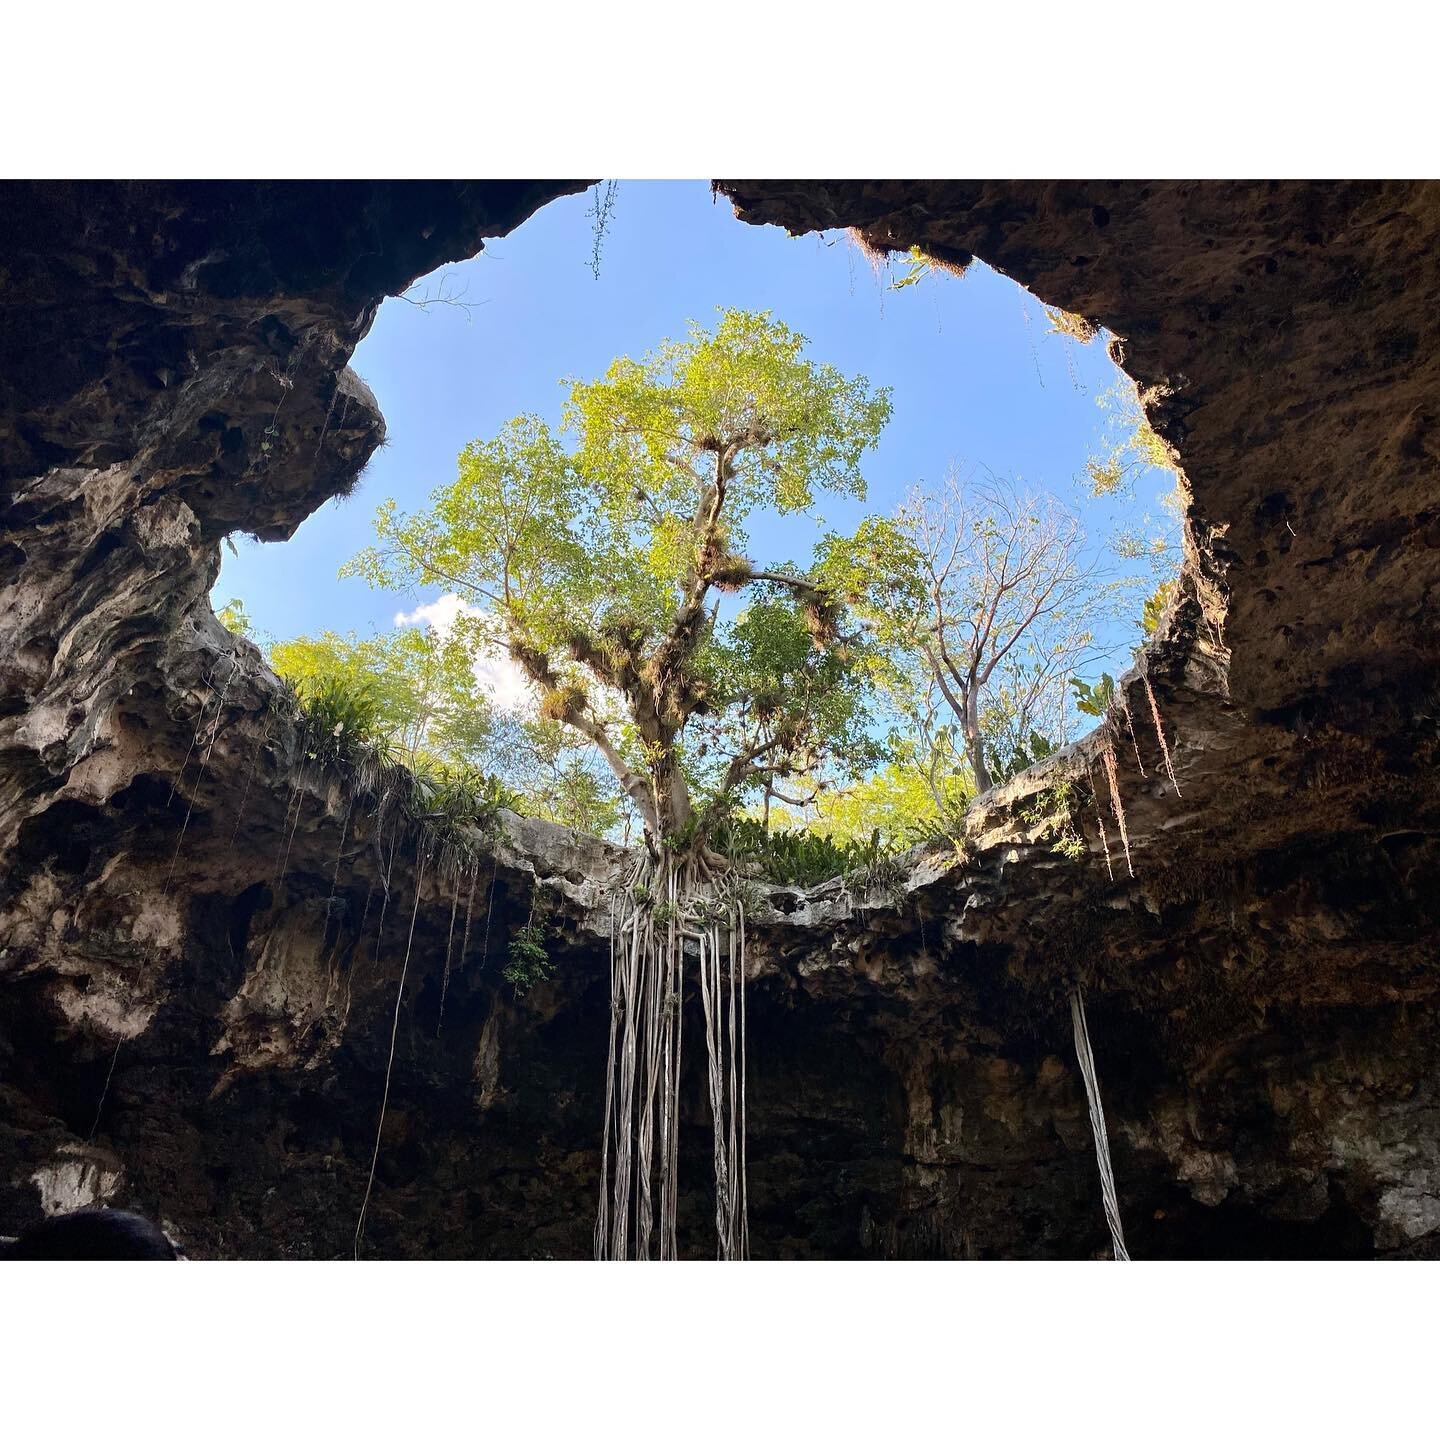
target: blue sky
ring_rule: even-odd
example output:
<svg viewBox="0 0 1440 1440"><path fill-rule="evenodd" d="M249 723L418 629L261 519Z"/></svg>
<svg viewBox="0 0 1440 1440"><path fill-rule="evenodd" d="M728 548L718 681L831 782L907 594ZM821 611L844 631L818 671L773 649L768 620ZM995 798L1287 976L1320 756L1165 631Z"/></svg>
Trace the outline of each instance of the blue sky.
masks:
<svg viewBox="0 0 1440 1440"><path fill-rule="evenodd" d="M912 485L940 479L951 460L1015 475L1078 508L1098 546L1115 526L1158 514L1170 476L1150 471L1129 504L1089 500L1075 478L1102 439L1106 417L1096 399L1121 377L1099 340L1083 348L1050 333L1038 300L980 264L959 279L940 272L902 290L888 289L903 267L879 276L843 234L791 238L777 228L742 225L702 181L619 184L596 279L591 270L593 193L555 201L473 260L436 272L412 292L461 296L471 309L387 300L351 363L373 388L387 421L388 443L372 462L355 496L323 506L287 543L262 545L237 537L238 555L227 552L213 596L216 606L239 596L262 637L279 639L326 629L370 634L416 606L417 598L374 591L357 579L337 579L340 565L371 540L374 509L388 496L412 510L451 478L460 448L523 411L558 419L565 377L594 377L618 354L638 354L725 306L768 310L810 339L812 356L893 388L894 416L866 467L870 493L864 504L824 495L817 516L828 528L849 528L867 511L891 512ZM758 562L805 561L820 530L813 518L754 515L751 554ZM1118 627L1111 639L1132 643L1139 633Z"/></svg>

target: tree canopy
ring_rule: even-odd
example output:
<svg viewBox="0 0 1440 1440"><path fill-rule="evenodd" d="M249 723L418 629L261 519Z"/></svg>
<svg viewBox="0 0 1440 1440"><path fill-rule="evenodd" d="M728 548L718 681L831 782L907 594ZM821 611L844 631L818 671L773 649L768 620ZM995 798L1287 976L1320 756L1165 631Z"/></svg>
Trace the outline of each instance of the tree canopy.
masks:
<svg viewBox="0 0 1440 1440"><path fill-rule="evenodd" d="M541 715L569 726L597 746L641 816L652 847L665 840L695 843L726 805L817 783L823 757L873 752L861 704L866 660L863 641L842 635L842 615L829 589L791 563L762 569L746 556L746 517L760 505L787 512L808 508L821 490L863 497L861 462L890 416L889 393L804 356L805 338L767 315L732 311L639 359L618 358L598 380L572 382L558 432L537 416L522 416L461 452L456 480L432 494L429 509L405 515L389 501L376 516L377 542L346 568L383 587L444 585L489 609L502 642L541 694ZM740 595L728 614L720 597Z"/></svg>
<svg viewBox="0 0 1440 1440"><path fill-rule="evenodd" d="M412 764L469 768L495 776L529 813L603 834L639 819L651 847L697 850L748 815L763 833L800 824L835 844L900 844L956 828L966 802L1064 743L1089 692L1076 673L1101 653L1093 641L1122 589L1145 583L1135 575L1102 584L1078 518L1051 496L989 474L914 490L893 516L869 515L851 535L827 535L814 555L762 563L750 554L749 522L757 511L809 511L827 494L864 498L864 463L890 417L890 393L811 357L805 338L767 314L731 310L638 358L619 357L598 378L570 381L557 423L523 414L462 449L454 477L411 514L387 500L376 515L376 541L342 570L386 589L441 589L465 601L452 627L404 629L363 640L330 632L273 646L275 668L303 687L323 680L359 688L390 753ZM1112 431L1105 454L1086 467L1094 495L1129 498L1141 471L1164 457L1131 385L1103 396ZM1123 561L1148 560L1156 567L1142 625L1153 631L1174 585L1161 577L1174 549L1170 531L1124 532L1110 546ZM532 687L532 703L518 713L498 708L476 677L477 658L506 652ZM1083 344L1092 327L1056 311L1051 329ZM251 630L242 603L232 600L220 617L239 633Z"/></svg>
<svg viewBox="0 0 1440 1440"><path fill-rule="evenodd" d="M476 688L473 672L474 643L463 635L444 635L428 628L406 627L367 638L328 632L275 643L270 649L271 666L303 693L318 681L336 679L367 696L376 731L412 761L422 755L452 766L483 767L493 748L498 720L486 697Z"/></svg>
<svg viewBox="0 0 1440 1440"><path fill-rule="evenodd" d="M978 792L1047 752L1065 721L1068 678L1087 653L1106 593L1083 558L1084 533L1077 519L1054 500L997 477L967 482L952 470L939 488L914 491L895 517L870 517L849 537L830 536L822 548L821 571L835 592L846 597L891 659L891 690L929 752L963 751Z"/></svg>
<svg viewBox="0 0 1440 1440"><path fill-rule="evenodd" d="M557 722L507 713L492 703L475 675L481 630L467 626L462 621L449 630L409 627L365 638L328 631L273 644L270 664L306 699L326 686L352 700L349 712L369 732L362 738L381 743L393 758L417 769L436 768L495 777L529 814L595 833L606 833L619 821L620 797L612 779L589 762L588 747Z"/></svg>

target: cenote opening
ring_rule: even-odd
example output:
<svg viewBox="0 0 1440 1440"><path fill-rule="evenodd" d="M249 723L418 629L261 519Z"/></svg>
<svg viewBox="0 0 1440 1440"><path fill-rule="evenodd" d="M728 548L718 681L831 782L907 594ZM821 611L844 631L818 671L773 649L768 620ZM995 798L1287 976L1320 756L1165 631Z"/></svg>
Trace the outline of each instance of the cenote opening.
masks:
<svg viewBox="0 0 1440 1440"><path fill-rule="evenodd" d="M707 808L727 847L775 879L806 885L921 842L958 837L973 797L1082 735L1106 713L1133 650L1160 620L1178 562L1181 491L1176 458L1148 427L1137 393L1086 320L1051 308L979 261L958 272L918 252L885 254L845 231L800 237L737 223L705 182L609 182L551 203L474 259L438 270L383 306L352 361L386 414L387 438L355 492L316 513L287 544L231 546L211 597L222 620L256 640L302 699L324 687L335 718L411 768L483 778L490 794L516 810L631 843L648 827L633 784L647 769L633 705L580 656L564 624L579 619L606 645L628 626L640 661L688 572L676 555L696 537L695 504L653 445L596 462L571 388L725 326L756 326L738 345L794 343L795 373L834 379L829 415L788 415L805 450L777 464L774 443L752 446L753 486L721 516L724 558L823 585L823 592L717 572L705 584L697 623L710 630L693 659L707 697L673 729L673 760L687 798L668 823L683 825ZM537 551L523 606L540 607L555 684L547 688L511 651L520 633L469 564L491 541L479 499L546 490L537 511L593 549L600 510L583 517L570 501L609 482L611 537L627 526L625 573L568 575L563 554ZM522 476L515 447L500 460L512 473L457 488L457 457L494 443L519 416L553 448L554 474ZM440 543L446 563L396 564L396 527L377 539L376 516L386 506ZM735 756L764 743L777 764L725 780ZM614 517L625 465L635 466L631 513ZM703 489L703 442L685 460ZM430 497L449 488L441 523ZM595 412L592 427L631 422ZM572 464L587 443L593 464Z"/></svg>

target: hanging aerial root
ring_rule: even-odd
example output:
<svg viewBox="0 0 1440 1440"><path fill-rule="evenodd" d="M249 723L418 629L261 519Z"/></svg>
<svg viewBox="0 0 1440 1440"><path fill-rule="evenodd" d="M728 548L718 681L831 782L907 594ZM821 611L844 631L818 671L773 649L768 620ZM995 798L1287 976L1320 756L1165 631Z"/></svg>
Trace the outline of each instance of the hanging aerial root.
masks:
<svg viewBox="0 0 1440 1440"><path fill-rule="evenodd" d="M117 1040L105 1078L92 1125L87 1138L87 1143L93 1142L98 1131L117 1062L125 1037L123 1032Z"/></svg>
<svg viewBox="0 0 1440 1440"><path fill-rule="evenodd" d="M185 816L168 871L163 893L168 894L173 880L183 841L193 814L196 797L203 782L220 729L220 724L229 689L239 670L239 660L237 655L233 661L231 670L219 695L208 741L204 751L199 771L188 802ZM190 748L192 754L199 737L203 723L204 709ZM174 799L175 789L173 785L170 799ZM186 765L190 759L187 752Z"/></svg>
<svg viewBox="0 0 1440 1440"><path fill-rule="evenodd" d="M437 1019L436 1033L437 1039L441 1032L451 970L451 959L460 890L458 875L452 896L452 909L448 928L440 998ZM475 866L471 866L470 899L473 903ZM467 907L467 932L469 912Z"/></svg>
<svg viewBox="0 0 1440 1440"><path fill-rule="evenodd" d="M1142 676L1142 682L1146 691L1154 725L1161 752L1166 773L1178 798L1181 793L1175 773L1169 748L1164 734L1157 702L1147 676Z"/></svg>
<svg viewBox="0 0 1440 1440"><path fill-rule="evenodd" d="M1128 873L1133 878L1134 874L1128 841L1128 834L1123 805L1120 795L1118 780L1118 769L1113 747L1107 738L1102 749L1102 759L1110 792L1112 807L1118 826Z"/></svg>
<svg viewBox="0 0 1440 1440"><path fill-rule="evenodd" d="M347 1025L351 1007L354 979L374 891L373 879L367 886L365 899L348 970L346 974L345 1001L339 1024L341 1031ZM338 957L339 935L337 931L336 952Z"/></svg>
<svg viewBox="0 0 1440 1440"><path fill-rule="evenodd" d="M354 801L353 796L346 808L345 814L342 822L342 829L337 848L336 860L332 874L332 882L327 899L327 912L336 892L345 843L349 835L349 828L354 809Z"/></svg>
<svg viewBox="0 0 1440 1440"><path fill-rule="evenodd" d="M611 902L611 998L600 1198L595 1229L595 1252L599 1259L678 1259L679 1089L683 1051L683 996L685 968L693 962L699 986L706 1035L708 1095L713 1119L717 1253L727 1260L748 1256L748 1222L745 1180L745 1059L743 911L738 899L698 856L678 861L665 856L657 863L638 861Z"/></svg>
<svg viewBox="0 0 1440 1440"><path fill-rule="evenodd" d="M426 857L423 851L420 856L415 885L416 889L415 899L404 958L398 983L382 1098L370 1168L354 1235L354 1259L359 1260L364 1225L376 1171L394 1063L399 1021L420 899L424 881ZM383 907L381 922L383 927Z"/></svg>
<svg viewBox="0 0 1440 1440"><path fill-rule="evenodd" d="M375 825L374 838L377 858L376 875L368 884L346 986L346 1001L340 1024L342 1029L348 1022L353 994L354 979L360 963L365 931L377 882L382 895L373 955L378 964L390 892L390 879L394 866L401 827L397 822L392 831L392 842L387 866L383 841L383 807L378 807L374 813Z"/></svg>
<svg viewBox="0 0 1440 1440"><path fill-rule="evenodd" d="M272 711L259 739L253 749L237 810L235 822L230 839L229 850L233 850L247 806L248 798L260 757L269 741L276 719L276 713Z"/></svg>
<svg viewBox="0 0 1440 1440"><path fill-rule="evenodd" d="M497 854L492 864L492 874L489 886L485 922L482 940L482 953L480 969L484 969L489 957L489 943L495 891L498 876L499 858ZM461 958L462 966L468 945L468 911L467 914L466 944L462 947Z"/></svg>
<svg viewBox="0 0 1440 1440"><path fill-rule="evenodd" d="M1109 879L1113 882L1114 876L1112 858L1108 840L1108 836L1103 822L1098 787L1093 772L1087 760L1086 771L1095 801L1095 813L1106 862Z"/></svg>
<svg viewBox="0 0 1440 1440"><path fill-rule="evenodd" d="M1102 1201L1116 1261L1130 1260L1124 1239L1108 1143L1108 1134L1085 1014L1082 991L1077 987L1071 994L1072 1026L1077 1057L1086 1091L1102 1191Z"/></svg>
<svg viewBox="0 0 1440 1440"><path fill-rule="evenodd" d="M173 804L191 758L199 744L201 733L205 726L205 715L209 708L210 699L214 694L214 676L223 660L221 656L203 682L209 692L202 702L191 741L181 767L172 781L172 788L167 801L167 808ZM217 703L217 720L230 684L238 668L238 655L232 657L232 670Z"/></svg>
<svg viewBox="0 0 1440 1440"><path fill-rule="evenodd" d="M305 795L304 786L306 770L302 764L295 786L296 799L293 818L280 869L275 882L277 887L282 884L288 872L291 855L302 813Z"/></svg>
<svg viewBox="0 0 1440 1440"><path fill-rule="evenodd" d="M1124 715L1128 732L1132 741L1132 747L1140 775L1145 779L1146 773L1138 746L1138 739L1132 713L1125 692L1122 687L1120 694L1121 709Z"/></svg>
<svg viewBox="0 0 1440 1440"><path fill-rule="evenodd" d="M322 936L322 945L329 932L340 870L345 843L349 833L350 822L354 808L353 797L346 808L332 876L332 881L326 901L324 926L326 930ZM336 928L335 940L327 961L327 976L333 976L338 958L343 927L337 923Z"/></svg>
<svg viewBox="0 0 1440 1440"><path fill-rule="evenodd" d="M738 949L732 962L732 977L738 967L739 981L739 1033L738 1052L739 1074L739 1154L738 1175L740 1260L750 1259L748 1215L748 1168L747 1157L746 1060L747 1054L745 986L747 953L745 912L743 900L737 895L732 900L735 924L731 930L732 943L738 939Z"/></svg>

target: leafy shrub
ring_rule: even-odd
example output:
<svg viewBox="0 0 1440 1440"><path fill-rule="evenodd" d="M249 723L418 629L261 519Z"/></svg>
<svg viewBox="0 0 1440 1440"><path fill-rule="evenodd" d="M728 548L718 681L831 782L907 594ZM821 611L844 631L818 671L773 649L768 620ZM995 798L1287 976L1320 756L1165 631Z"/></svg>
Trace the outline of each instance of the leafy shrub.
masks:
<svg viewBox="0 0 1440 1440"><path fill-rule="evenodd" d="M1044 759L1055 753L1056 747L1046 735L1034 730L1027 730L1018 743L1008 748L993 746L987 743L985 747L986 757L992 780L996 784L1002 784Z"/></svg>
<svg viewBox="0 0 1440 1440"><path fill-rule="evenodd" d="M502 972L503 978L513 986L517 995L550 978L554 968L544 943L545 928L542 922L532 920L513 934L508 946L509 959Z"/></svg>
<svg viewBox="0 0 1440 1440"><path fill-rule="evenodd" d="M341 673L311 675L297 684L285 680L285 703L298 716L305 759L344 769L361 786L376 786L398 795L410 818L422 826L431 842L454 851L471 850L474 830L492 834L500 808L519 810L522 799L491 774L463 764L448 765L422 753L416 754L400 744L387 724L383 699L370 679Z"/></svg>
<svg viewBox="0 0 1440 1440"><path fill-rule="evenodd" d="M964 849L965 826L965 804L945 807L932 816L923 817L911 823L910 834L916 844L947 844L959 851Z"/></svg>
<svg viewBox="0 0 1440 1440"><path fill-rule="evenodd" d="M1077 822L1081 799L1075 783L1070 780L1062 780L1039 794L1031 805L1019 811L1020 820L1030 824L1048 823L1056 833L1051 849L1070 859L1080 859L1088 851Z"/></svg>
<svg viewBox="0 0 1440 1440"><path fill-rule="evenodd" d="M740 816L727 818L717 826L714 837L715 848L734 862L755 864L774 883L807 888L839 876L869 868L888 853L877 830L867 841L839 839L802 829L767 830L760 820Z"/></svg>
<svg viewBox="0 0 1440 1440"><path fill-rule="evenodd" d="M493 829L500 809L518 810L521 799L495 776L472 767L451 766L430 762L417 765L413 774L412 802L418 819L424 822L435 837L442 842L463 843L464 832L472 827L488 832Z"/></svg>
<svg viewBox="0 0 1440 1440"><path fill-rule="evenodd" d="M300 712L307 753L311 758L330 763L359 760L364 749L383 751L390 737L381 724L381 709L378 695L371 683L333 674L314 677L301 682L295 692Z"/></svg>

